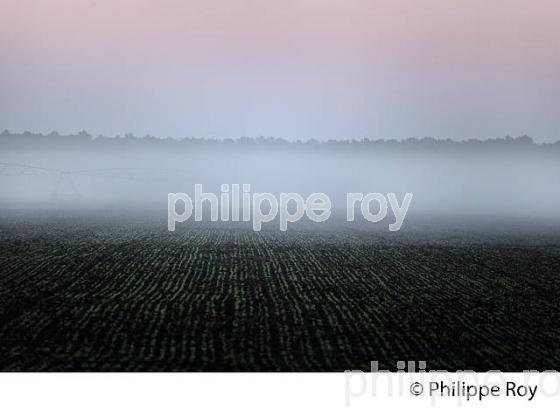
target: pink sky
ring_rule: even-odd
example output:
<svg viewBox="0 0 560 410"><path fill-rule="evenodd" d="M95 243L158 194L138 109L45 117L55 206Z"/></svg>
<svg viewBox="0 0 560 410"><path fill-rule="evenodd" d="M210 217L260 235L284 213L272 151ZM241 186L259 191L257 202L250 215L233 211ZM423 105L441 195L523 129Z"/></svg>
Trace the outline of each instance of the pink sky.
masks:
<svg viewBox="0 0 560 410"><path fill-rule="evenodd" d="M558 140L560 127L560 1L478 0L305 0L265 1L218 0L184 1L168 0L0 0L0 129L73 132L81 129L112 135L131 131L139 135L225 137L269 135L297 138L393 137L426 136L460 138L528 134L539 140Z"/></svg>

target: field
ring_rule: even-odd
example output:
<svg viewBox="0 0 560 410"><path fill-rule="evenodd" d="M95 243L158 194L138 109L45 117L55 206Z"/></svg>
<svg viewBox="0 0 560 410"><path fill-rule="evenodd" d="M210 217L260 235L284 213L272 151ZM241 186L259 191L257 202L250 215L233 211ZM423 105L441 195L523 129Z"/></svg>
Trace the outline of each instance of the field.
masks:
<svg viewBox="0 0 560 410"><path fill-rule="evenodd" d="M382 369L395 370L398 360L426 361L429 369L458 369L489 370L560 369L560 233L559 224L483 220L446 222L416 221L395 235L356 225L297 226L285 233L266 229L256 234L245 226L186 224L173 233L167 232L165 222L142 217L120 218L73 215L3 215L0 221L0 369L4 371L312 371L369 370L371 361L378 360Z"/></svg>

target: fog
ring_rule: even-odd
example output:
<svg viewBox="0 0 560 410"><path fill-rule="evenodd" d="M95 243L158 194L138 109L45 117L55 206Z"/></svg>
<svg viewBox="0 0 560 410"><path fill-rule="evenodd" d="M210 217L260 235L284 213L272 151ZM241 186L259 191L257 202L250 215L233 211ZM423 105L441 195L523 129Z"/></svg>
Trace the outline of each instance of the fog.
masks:
<svg viewBox="0 0 560 410"><path fill-rule="evenodd" d="M395 193L401 201L407 191L414 195L409 211L411 217L422 214L538 217L560 217L560 192L558 181L560 174L560 150L557 143L546 147L531 143L516 149L507 148L517 140L502 143L503 147L475 147L465 144L442 150L438 142L412 150L402 145L389 149L385 146L373 148L362 142L350 146L319 144L305 144L201 141L181 148L170 143L138 148L137 143L127 146L119 146L110 142L100 148L91 143L79 147L43 144L7 144L15 139L4 136L0 154L0 208L5 209L52 209L117 210L144 209L166 215L168 193L183 192L193 196L195 184L202 184L205 192L219 194L221 184L251 184L251 192L269 192L277 195L283 192L295 192L305 197L314 192L323 192L331 198L333 215L344 214L346 209L346 193L361 192Z"/></svg>

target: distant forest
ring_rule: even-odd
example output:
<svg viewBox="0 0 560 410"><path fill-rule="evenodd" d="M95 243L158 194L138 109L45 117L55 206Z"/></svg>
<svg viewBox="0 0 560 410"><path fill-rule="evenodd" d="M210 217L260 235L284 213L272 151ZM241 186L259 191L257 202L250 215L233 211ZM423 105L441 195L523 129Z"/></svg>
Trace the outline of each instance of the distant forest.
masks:
<svg viewBox="0 0 560 410"><path fill-rule="evenodd" d="M139 137L129 134L113 137L99 136L95 137L85 131L76 134L62 135L55 132L44 134L27 132L13 133L6 130L0 134L0 150L45 150L130 151L164 151L181 152L219 151L226 150L230 151L272 150L306 152L305 151L362 153L394 151L399 152L416 152L420 151L437 152L509 153L513 152L526 153L560 153L560 141L553 143L536 143L528 136L498 138L485 140L471 139L458 141L449 139L421 138L410 138L401 140L389 139L356 139L319 141L312 139L304 141L288 141L280 138L270 137L227 139L182 138L159 138L148 135Z"/></svg>

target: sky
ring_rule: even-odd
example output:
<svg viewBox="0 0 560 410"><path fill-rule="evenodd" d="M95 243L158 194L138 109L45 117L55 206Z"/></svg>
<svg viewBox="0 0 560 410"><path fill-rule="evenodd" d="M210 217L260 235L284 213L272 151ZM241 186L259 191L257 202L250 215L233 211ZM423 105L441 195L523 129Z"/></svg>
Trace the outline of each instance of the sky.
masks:
<svg viewBox="0 0 560 410"><path fill-rule="evenodd" d="M529 135L539 142L560 140L560 2L553 0L180 0L0 0L0 130L73 133L84 129L93 134L120 135L130 132L140 136L234 138L244 136L271 136L296 139L436 137L458 139Z"/></svg>

